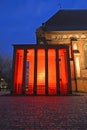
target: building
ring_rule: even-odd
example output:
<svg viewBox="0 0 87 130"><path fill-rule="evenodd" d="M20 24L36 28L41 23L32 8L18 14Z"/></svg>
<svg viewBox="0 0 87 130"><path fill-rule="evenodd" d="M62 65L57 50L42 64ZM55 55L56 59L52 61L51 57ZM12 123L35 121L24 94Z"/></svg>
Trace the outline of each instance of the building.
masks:
<svg viewBox="0 0 87 130"><path fill-rule="evenodd" d="M86 88L87 82L87 10L60 10L40 27L36 30L36 34L37 44L21 45L14 45L13 69L13 87L12 89L13 93L19 94L40 95L52 95L67 94L71 94L73 90L74 91L78 92L79 91L83 92L87 92L87 86Z"/></svg>

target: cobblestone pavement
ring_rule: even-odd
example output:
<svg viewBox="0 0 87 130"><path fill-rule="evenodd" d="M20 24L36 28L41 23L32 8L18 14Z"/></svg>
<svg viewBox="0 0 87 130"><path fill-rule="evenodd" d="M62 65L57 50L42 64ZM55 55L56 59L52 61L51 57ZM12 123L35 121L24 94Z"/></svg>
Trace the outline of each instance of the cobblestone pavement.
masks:
<svg viewBox="0 0 87 130"><path fill-rule="evenodd" d="M80 96L39 96L0 96L0 130L87 130L87 94L83 94Z"/></svg>

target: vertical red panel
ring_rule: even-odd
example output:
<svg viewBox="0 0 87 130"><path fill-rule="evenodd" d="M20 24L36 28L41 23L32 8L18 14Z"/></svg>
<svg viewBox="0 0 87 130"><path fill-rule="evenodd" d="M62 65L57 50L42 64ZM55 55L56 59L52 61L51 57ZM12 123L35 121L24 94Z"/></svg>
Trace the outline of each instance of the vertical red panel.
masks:
<svg viewBox="0 0 87 130"><path fill-rule="evenodd" d="M25 87L26 91L26 94L33 94L34 84L34 49L29 49L27 50L27 54L26 67L26 83Z"/></svg>
<svg viewBox="0 0 87 130"><path fill-rule="evenodd" d="M56 90L56 50L54 49L48 49L48 93L54 95L57 93Z"/></svg>
<svg viewBox="0 0 87 130"><path fill-rule="evenodd" d="M43 49L38 49L37 52L37 94L45 94L45 50Z"/></svg>
<svg viewBox="0 0 87 130"><path fill-rule="evenodd" d="M60 59L59 63L60 77L60 93L63 94L67 94L68 92L68 75L67 62L67 56L66 49L60 49L59 52L59 59Z"/></svg>
<svg viewBox="0 0 87 130"><path fill-rule="evenodd" d="M22 85L23 71L23 62L24 54L24 50L16 50L16 57L15 64L14 77L14 87L15 93L20 94L22 93Z"/></svg>

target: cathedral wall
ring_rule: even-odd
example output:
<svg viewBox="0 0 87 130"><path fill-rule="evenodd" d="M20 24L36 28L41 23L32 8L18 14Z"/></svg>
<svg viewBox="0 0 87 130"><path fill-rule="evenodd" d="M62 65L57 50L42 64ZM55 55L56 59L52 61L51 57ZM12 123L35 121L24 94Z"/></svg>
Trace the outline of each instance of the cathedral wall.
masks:
<svg viewBox="0 0 87 130"><path fill-rule="evenodd" d="M87 92L87 79L78 79L77 81L78 91L81 92Z"/></svg>
<svg viewBox="0 0 87 130"><path fill-rule="evenodd" d="M74 63L71 59L70 62L71 72L72 86L72 90L75 91L76 91L76 84L77 86L77 91L86 92L87 92L87 66L86 68L87 61L84 61L87 60L87 57L86 59L85 58L84 49L84 45L87 44L87 31L57 31L47 32L43 31L45 32L43 33L42 33L42 37L44 33L45 40L45 43L42 44L68 44L70 47L70 57L72 60L71 51L71 45L73 50L74 50L73 56L74 54ZM39 33L38 34L39 30L38 29L38 32L37 32L39 39L41 36L41 32ZM76 40L77 41L72 40L71 42L71 38L75 38ZM75 81L76 78L76 83ZM87 56L86 54L86 58ZM74 68L75 66L75 70Z"/></svg>
<svg viewBox="0 0 87 130"><path fill-rule="evenodd" d="M77 51L78 49L79 53L74 53L75 69L74 71L74 66L73 61L70 61L71 72L72 84L72 90L75 91L76 91L76 84L77 86L77 91L86 92L87 92L87 70L85 66L85 62L84 49L84 44L86 44L87 42L87 31L62 31L58 32L47 32L45 33L45 37L47 41L48 44L66 44L70 45L71 43L72 42L73 51L75 48L74 49L75 45L74 47L75 43L77 46ZM76 41L72 41L70 39L71 37L76 38ZM76 78L76 79L76 83L74 79ZM71 55L70 53L70 57L71 59ZM78 64L79 61L79 66ZM76 73L76 77L75 76Z"/></svg>

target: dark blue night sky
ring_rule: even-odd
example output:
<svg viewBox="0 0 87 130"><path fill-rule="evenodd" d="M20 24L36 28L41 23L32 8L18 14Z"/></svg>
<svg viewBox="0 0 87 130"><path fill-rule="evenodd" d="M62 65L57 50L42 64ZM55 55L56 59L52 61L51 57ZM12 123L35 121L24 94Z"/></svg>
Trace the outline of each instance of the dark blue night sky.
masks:
<svg viewBox="0 0 87 130"><path fill-rule="evenodd" d="M87 9L87 0L0 0L0 55L5 55L3 54L12 55L13 47L12 49L12 44L27 44L36 43L36 39L35 34L36 29L44 22L46 21L54 14L60 9L59 4L60 2L61 4L61 9Z"/></svg>

